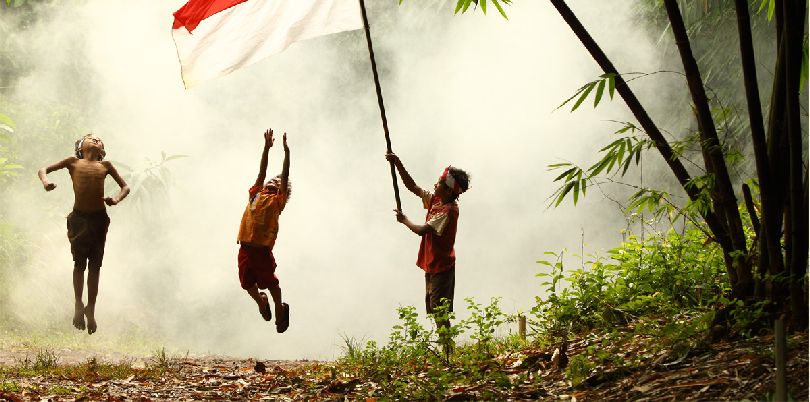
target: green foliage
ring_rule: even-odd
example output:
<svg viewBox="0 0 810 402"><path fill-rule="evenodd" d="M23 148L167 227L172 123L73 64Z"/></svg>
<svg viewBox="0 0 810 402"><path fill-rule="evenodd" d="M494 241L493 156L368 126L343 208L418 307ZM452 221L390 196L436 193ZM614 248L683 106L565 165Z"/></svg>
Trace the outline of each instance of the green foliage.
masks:
<svg viewBox="0 0 810 402"><path fill-rule="evenodd" d="M475 4L480 7L483 13L486 14L487 8L487 0L457 0L456 7L454 13L457 14L460 12L463 14L467 11L471 4ZM489 0L496 8L499 12L503 18L508 19L508 17L500 3L511 5L511 0Z"/></svg>
<svg viewBox="0 0 810 402"><path fill-rule="evenodd" d="M341 370L348 371L377 384L379 388L372 391L370 396L381 396L394 399L435 399L449 390L453 384L468 381L494 382L505 387L511 386L510 380L502 371L496 355L506 349L515 349L524 345L513 337L501 338L497 337L497 329L511 319L498 307L499 299L493 298L488 306L483 306L470 299L465 299L471 315L457 324L444 327L435 325L436 322L450 322L455 318L453 313L447 311L446 305L441 307L430 317L433 328L424 328L419 322L420 318L413 306L402 307L398 309L399 324L394 325L387 344L381 347L374 341L367 341L364 346L358 341L344 336L344 354L337 363ZM458 337L466 332L470 333L470 341L456 345Z"/></svg>
<svg viewBox="0 0 810 402"><path fill-rule="evenodd" d="M761 13L762 11L767 9L767 18L769 22L773 19L775 8L775 0L760 0L760 4L757 10L757 13Z"/></svg>
<svg viewBox="0 0 810 402"><path fill-rule="evenodd" d="M536 276L546 279L542 284L546 297L537 297L531 312L536 319L531 322L538 332L553 337L565 337L568 332L586 331L593 328L622 324L643 315L670 314L683 310L707 308L712 304L715 296L725 294L727 289L722 251L715 243L709 243L704 232L689 224L680 233L672 229L664 233L656 233L644 239L632 236L620 246L609 251L609 259L590 256L591 260L583 262L583 268L568 270L564 267L564 253L547 252L555 259L537 261L545 269Z"/></svg>
<svg viewBox="0 0 810 402"><path fill-rule="evenodd" d="M160 159L156 160L145 158L145 163L135 168L117 161L112 162L121 173L123 177L130 187L131 193L126 202L134 205L134 209L139 214L145 216L154 216L155 205L166 201L169 187L172 182L172 177L169 162L187 157L187 155L171 155L161 152ZM106 181L107 193L116 191L118 185L112 181Z"/></svg>
<svg viewBox="0 0 810 402"><path fill-rule="evenodd" d="M549 170L566 169L552 181L556 182L562 181L561 185L551 196L553 207L558 206L568 194L572 194L575 206L579 199L580 192L585 195L589 184L594 184L596 179L601 176L618 174L624 176L632 163L638 164L641 159L641 153L651 148L653 144L651 140L635 136L636 126L628 122L624 122L623 127L614 132L620 135L629 133L630 135L619 138L599 150L603 155L601 159L592 165L586 170L567 162L548 165Z"/></svg>
<svg viewBox="0 0 810 402"><path fill-rule="evenodd" d="M11 153L9 146L8 146L12 140L11 135L16 130L16 126L13 120L8 116L0 112L0 184L4 183L2 178L6 178L16 176L18 170L22 169L22 165L11 161L10 159Z"/></svg>
<svg viewBox="0 0 810 402"><path fill-rule="evenodd" d="M558 106L555 110L559 109L574 99L578 97L571 110L571 112L575 111L587 98L590 93L596 88L596 92L594 97L593 104L594 109L598 105L602 98L606 86L607 86L610 99L612 100L615 92L615 81L616 75L612 73L601 74L600 79L598 79L587 83L581 87L570 97Z"/></svg>
<svg viewBox="0 0 810 402"><path fill-rule="evenodd" d="M576 387L589 377L591 371L596 365L590 362L586 355L576 355L571 358L566 370L566 377L571 382L572 386Z"/></svg>

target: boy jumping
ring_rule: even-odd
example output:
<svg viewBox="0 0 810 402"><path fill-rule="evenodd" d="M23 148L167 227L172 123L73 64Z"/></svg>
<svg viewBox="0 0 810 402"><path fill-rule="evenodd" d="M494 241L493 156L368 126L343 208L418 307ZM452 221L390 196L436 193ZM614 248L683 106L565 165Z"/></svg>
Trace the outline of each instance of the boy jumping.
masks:
<svg viewBox="0 0 810 402"><path fill-rule="evenodd" d="M67 216L67 232L74 261L73 280L75 303L73 326L80 330L85 330L85 320L89 335L97 331L97 325L94 315L97 296L99 279L107 233L110 221L104 205L115 206L130 193L129 187L111 163L103 160L106 154L102 140L92 134L87 134L75 142L75 156L71 156L39 170L38 175L46 191L52 191L57 185L47 180L47 174L56 170L67 168L72 180L74 195L73 211ZM111 175L121 189L115 197L104 197L104 183L107 175ZM86 306L82 303L84 272L88 266L89 272L87 277L88 299Z"/></svg>
<svg viewBox="0 0 810 402"><path fill-rule="evenodd" d="M432 314L440 304L446 303L448 313L453 311L454 286L455 282L455 259L454 244L456 235L459 210L457 202L459 196L469 188L469 175L465 171L451 166L446 167L434 186L434 194L426 191L417 186L397 156L390 152L385 159L394 163L406 188L422 199L423 206L427 211L425 224L419 225L412 222L399 210L395 210L397 220L422 238L416 265L425 271L425 302L427 314ZM436 322L438 327L450 327L449 319Z"/></svg>
<svg viewBox="0 0 810 402"><path fill-rule="evenodd" d="M275 274L276 262L272 251L279 228L279 217L291 193L291 185L288 179L289 174L290 152L287 143L286 132L283 136L283 146L285 155L281 174L265 182L268 159L268 152L274 141L272 128L264 132L264 146L261 158L259 173L254 185L249 189L249 199L241 221L237 242L240 246L238 262L240 284L255 301L264 320L271 321L272 315L267 295L259 290L268 289L273 299L276 318L275 322L277 333L284 333L289 326L289 305L282 302L282 296L278 278Z"/></svg>

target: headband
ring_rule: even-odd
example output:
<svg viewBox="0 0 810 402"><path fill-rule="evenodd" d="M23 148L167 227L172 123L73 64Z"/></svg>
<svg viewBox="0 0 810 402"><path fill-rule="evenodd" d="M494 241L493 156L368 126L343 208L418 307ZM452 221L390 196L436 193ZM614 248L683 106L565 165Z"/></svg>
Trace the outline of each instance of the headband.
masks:
<svg viewBox="0 0 810 402"><path fill-rule="evenodd" d="M83 154L82 149L84 141L88 138L88 136L84 136L79 140L77 141L76 150L75 148L76 154L76 155L79 159L83 158ZM101 152L100 161L103 160L106 155L106 152L102 147Z"/></svg>
<svg viewBox="0 0 810 402"><path fill-rule="evenodd" d="M452 175L449 171L451 166L447 166L440 177L441 181L456 194L460 194L464 192L461 188L459 184Z"/></svg>

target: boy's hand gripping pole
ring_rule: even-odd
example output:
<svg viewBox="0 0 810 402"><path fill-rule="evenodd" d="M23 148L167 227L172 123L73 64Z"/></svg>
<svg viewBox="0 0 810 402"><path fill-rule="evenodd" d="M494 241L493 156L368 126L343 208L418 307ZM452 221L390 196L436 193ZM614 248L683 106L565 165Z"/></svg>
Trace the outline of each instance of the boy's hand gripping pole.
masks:
<svg viewBox="0 0 810 402"><path fill-rule="evenodd" d="M377 98L382 120L388 154L392 152L388 126L384 106L379 79L377 71L373 48L364 0L359 0L364 27L370 58ZM395 166L393 161L389 161L397 209L401 211L401 205L397 181Z"/></svg>

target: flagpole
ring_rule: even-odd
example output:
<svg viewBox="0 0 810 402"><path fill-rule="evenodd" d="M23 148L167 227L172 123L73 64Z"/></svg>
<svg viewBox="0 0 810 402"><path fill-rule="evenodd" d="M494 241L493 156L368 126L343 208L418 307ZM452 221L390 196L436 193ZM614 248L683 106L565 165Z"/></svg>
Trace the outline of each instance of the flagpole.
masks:
<svg viewBox="0 0 810 402"><path fill-rule="evenodd" d="M374 54L364 0L359 0L367 43L368 47L376 92L379 107L383 126L387 149L388 154L392 152L391 143L380 84ZM394 161L389 161L397 209L401 210L401 204L395 168Z"/></svg>

